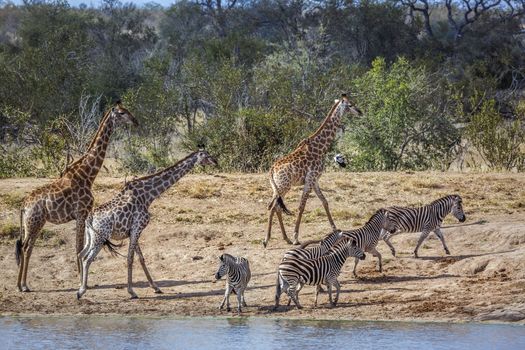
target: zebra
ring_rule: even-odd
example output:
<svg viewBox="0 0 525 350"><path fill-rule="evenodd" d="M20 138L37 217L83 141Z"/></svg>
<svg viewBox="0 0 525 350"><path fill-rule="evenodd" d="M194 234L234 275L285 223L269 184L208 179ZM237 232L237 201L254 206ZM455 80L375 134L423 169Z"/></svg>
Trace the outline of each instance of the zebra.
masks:
<svg viewBox="0 0 525 350"><path fill-rule="evenodd" d="M415 257L418 258L418 249L427 236L433 231L440 240L447 255L451 254L450 253L441 230L441 226L444 219L448 214L452 213L460 223L465 222L466 218L462 205L462 198L457 194L446 196L438 199L425 206L415 208L395 206L386 208L390 217L396 224L397 230L392 233L382 232L382 238L389 247L393 256L396 254L395 249L389 240L393 234L397 234L403 232L422 232L420 236L414 252Z"/></svg>
<svg viewBox="0 0 525 350"><path fill-rule="evenodd" d="M284 254L282 261L284 261L289 258L314 259L326 254L329 250L342 236L342 230L336 230L331 233L327 235L321 240L319 245L313 247L307 248L307 246L313 243L320 242L318 241L307 241L300 245L300 247L289 250Z"/></svg>
<svg viewBox="0 0 525 350"><path fill-rule="evenodd" d="M224 298L219 307L221 311L226 302L227 311L231 311L229 297L232 292L237 295L238 307L238 313L241 313L241 300L242 302L242 306L247 307L247 305L245 301L244 292L251 277L251 273L248 260L242 257L235 257L229 254L224 254L219 257L220 262L219 267L215 275L215 279L218 280L227 274L226 288Z"/></svg>
<svg viewBox="0 0 525 350"><path fill-rule="evenodd" d="M285 253L281 261L291 258L310 259L316 259L328 253L330 249L338 240L342 238L342 230L336 230L331 233L325 236L321 241L309 241L302 243L300 247L289 250ZM318 242L320 245L309 248L306 247L311 244ZM299 284L297 288L297 294L302 289L303 285ZM316 289L320 292L325 292L319 284ZM291 302L291 297L288 302L288 307Z"/></svg>
<svg viewBox="0 0 525 350"><path fill-rule="evenodd" d="M279 307L279 300L283 290L292 299L298 309L302 308L298 299L298 286L306 284L313 285L318 285L323 284L327 285L330 303L334 307L338 301L340 290L340 285L337 278L344 263L349 256L356 256L362 259L366 258L364 252L356 246L356 242L352 240L348 240L345 244L341 245L330 254L322 256L317 259L308 259L290 258L280 263L278 271L278 275L276 287L275 302L274 311ZM332 300L332 286L336 286L336 296ZM317 289L316 293L314 306L317 306L319 292Z"/></svg>
<svg viewBox="0 0 525 350"><path fill-rule="evenodd" d="M343 236L342 241L347 240L351 240L355 241L358 247L365 252L370 252L373 256L378 258L379 268L379 272L382 272L382 259L381 255L376 248L382 232L395 232L396 228L395 222L390 219L390 215L383 207L373 214L365 225L360 228L354 230L342 231ZM358 278L356 270L359 260L356 256L353 272L354 277Z"/></svg>

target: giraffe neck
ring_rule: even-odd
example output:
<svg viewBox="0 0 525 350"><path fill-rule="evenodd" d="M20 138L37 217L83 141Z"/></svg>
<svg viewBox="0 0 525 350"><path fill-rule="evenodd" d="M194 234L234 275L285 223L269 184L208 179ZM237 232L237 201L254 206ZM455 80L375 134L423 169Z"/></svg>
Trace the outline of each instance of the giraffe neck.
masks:
<svg viewBox="0 0 525 350"><path fill-rule="evenodd" d="M75 162L69 166L64 176L69 177L81 177L86 181L88 185L93 183L101 167L105 157L110 138L114 130L115 122L113 117L112 119L109 111L103 118L98 129L85 154Z"/></svg>
<svg viewBox="0 0 525 350"><path fill-rule="evenodd" d="M313 152L321 157L325 156L329 149L336 136L338 130L341 126L342 118L344 112L344 108L341 103L336 103L332 108L330 112L315 133L309 137L308 142L309 147Z"/></svg>
<svg viewBox="0 0 525 350"><path fill-rule="evenodd" d="M154 174L134 180L126 185L126 189L133 188L135 194L148 206L157 198L174 184L181 178L193 169L193 167L197 164L198 160L197 152L195 152L171 166Z"/></svg>

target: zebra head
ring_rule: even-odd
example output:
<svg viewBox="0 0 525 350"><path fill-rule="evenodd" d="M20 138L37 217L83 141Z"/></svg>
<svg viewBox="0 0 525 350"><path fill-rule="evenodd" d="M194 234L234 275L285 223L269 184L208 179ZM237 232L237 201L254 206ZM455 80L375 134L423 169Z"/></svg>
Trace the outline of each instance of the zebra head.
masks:
<svg viewBox="0 0 525 350"><path fill-rule="evenodd" d="M328 249L334 245L343 235L341 230L334 230L334 231L323 238L323 239L320 244L322 246L323 246Z"/></svg>
<svg viewBox="0 0 525 350"><path fill-rule="evenodd" d="M451 212L460 222L464 222L466 219L465 213L464 213L462 205L462 198L458 195L453 195L452 198L452 205Z"/></svg>
<svg viewBox="0 0 525 350"><path fill-rule="evenodd" d="M356 240L352 239L351 239L346 243L347 245L349 250L349 254L348 256L359 258L360 260L364 260L366 257L365 253L363 252L361 248L357 246Z"/></svg>
<svg viewBox="0 0 525 350"><path fill-rule="evenodd" d="M219 257L220 262L219 267L215 275L216 280L218 280L220 279L227 274L228 274L229 270L229 265L227 262L229 256L228 254L224 254Z"/></svg>
<svg viewBox="0 0 525 350"><path fill-rule="evenodd" d="M381 224L381 229L379 239L383 239L383 240L388 238L392 235L396 233L397 229L397 224L393 219L392 215L390 214L388 210L387 210L383 208L378 211L384 214L383 215L383 216Z"/></svg>
<svg viewBox="0 0 525 350"><path fill-rule="evenodd" d="M346 162L345 157L341 154L336 154L334 157L334 161L341 167L346 167Z"/></svg>

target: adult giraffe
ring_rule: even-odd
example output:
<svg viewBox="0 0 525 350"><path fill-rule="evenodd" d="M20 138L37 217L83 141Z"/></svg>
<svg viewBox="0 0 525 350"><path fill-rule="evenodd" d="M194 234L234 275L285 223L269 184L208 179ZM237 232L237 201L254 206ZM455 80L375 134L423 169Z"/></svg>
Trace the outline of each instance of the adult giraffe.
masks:
<svg viewBox="0 0 525 350"><path fill-rule="evenodd" d="M16 242L16 258L19 268L18 272L17 287L19 291L30 292L26 282L29 260L37 237L46 222L61 224L76 219L76 239L77 267L80 271L78 256L83 247L85 220L92 208L94 200L91 190L92 185L103 163L110 138L117 123L121 121L135 125L139 125L134 116L118 102L104 116L96 133L85 154L67 167L61 177L50 183L31 192L25 199L20 213L21 235Z"/></svg>
<svg viewBox="0 0 525 350"><path fill-rule="evenodd" d="M319 186L318 180L324 169L324 161L327 153L336 135L337 131L341 126L343 114L348 111L356 115L362 115L361 111L343 94L340 100L336 100L329 113L315 133L302 141L294 151L275 162L270 169L270 181L273 191L273 196L268 206L269 214L267 234L263 244L265 248L271 236L271 232L273 217L276 212L283 237L288 244L292 243L287 236L285 230L282 218L282 211L291 216L291 212L285 206L282 198L290 189L294 185L304 185L295 227L293 244L298 244L299 229L302 216L309 194L313 189L321 201L333 231L336 227L329 210L328 203Z"/></svg>

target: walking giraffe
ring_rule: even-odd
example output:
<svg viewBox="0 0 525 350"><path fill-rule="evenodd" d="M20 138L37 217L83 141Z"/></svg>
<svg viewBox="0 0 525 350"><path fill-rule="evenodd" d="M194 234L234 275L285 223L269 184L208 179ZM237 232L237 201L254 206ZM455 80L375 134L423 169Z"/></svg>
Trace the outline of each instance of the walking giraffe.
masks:
<svg viewBox="0 0 525 350"><path fill-rule="evenodd" d="M92 208L94 199L91 190L92 185L103 163L111 135L117 123L121 121L138 125L137 119L118 101L104 116L96 133L85 154L67 167L61 177L50 183L33 191L25 198L20 214L20 237L16 243L16 260L19 267L17 282L18 291L30 292L26 281L29 261L36 239L44 224L48 221L55 224L62 224L76 219L76 257L83 247L84 228L85 220ZM80 266L77 258L77 267L80 273Z"/></svg>
<svg viewBox="0 0 525 350"><path fill-rule="evenodd" d="M341 127L343 114L348 111L355 115L362 115L361 111L343 94L341 99L336 101L329 113L315 133L299 143L298 147L294 151L275 162L272 166L270 172L270 181L274 195L268 206L269 214L267 233L263 244L265 248L271 236L272 223L274 214L276 213L284 240L288 243L292 243L287 237L282 218L282 211L291 216L290 212L286 207L282 199L293 185L304 185L295 226L293 244L300 244L298 237L302 215L309 195L312 188L320 200L325 210L332 229L337 230L329 210L328 203L319 186L318 181L324 169L324 160L329 149L336 136L337 130Z"/></svg>
<svg viewBox="0 0 525 350"><path fill-rule="evenodd" d="M216 161L204 150L200 150L189 155L172 166L153 174L130 181L124 187L113 199L98 207L87 217L85 235L86 242L79 256L81 267L81 286L77 294L78 300L86 292L89 267L104 244L107 245L110 251L114 251L114 244L108 240L112 239L121 240L130 238L127 258L128 276L128 292L133 300L138 297L132 288L132 268L135 251L149 283L156 293L162 293L153 280L146 266L138 241L142 232L149 223L150 215L148 210L151 203L191 170L196 164L209 165L217 165Z"/></svg>

